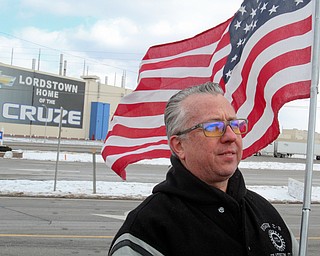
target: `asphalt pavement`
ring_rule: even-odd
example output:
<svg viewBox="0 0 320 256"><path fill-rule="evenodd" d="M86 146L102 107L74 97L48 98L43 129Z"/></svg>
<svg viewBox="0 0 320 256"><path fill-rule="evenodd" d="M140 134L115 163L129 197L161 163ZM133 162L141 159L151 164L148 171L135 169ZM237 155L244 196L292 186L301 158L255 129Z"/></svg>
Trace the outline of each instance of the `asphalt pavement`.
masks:
<svg viewBox="0 0 320 256"><path fill-rule="evenodd" d="M128 200L114 200L46 198L1 197L0 204L0 256L54 256L59 255L70 256L75 255L86 256L90 255L99 256L106 255L112 240L118 230L122 224L127 213L138 205L142 201ZM320 240L319 234L320 224L320 205L314 205L310 220L310 224L308 246L308 256L314 256L319 255L320 248L319 244ZM274 204L292 230L297 239L299 234L301 215L301 204Z"/></svg>

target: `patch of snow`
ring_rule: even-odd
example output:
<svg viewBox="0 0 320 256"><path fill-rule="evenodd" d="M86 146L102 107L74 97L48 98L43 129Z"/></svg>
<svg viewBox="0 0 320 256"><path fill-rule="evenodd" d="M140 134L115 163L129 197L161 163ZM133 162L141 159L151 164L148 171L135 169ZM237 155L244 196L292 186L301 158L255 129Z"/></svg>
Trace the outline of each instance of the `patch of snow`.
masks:
<svg viewBox="0 0 320 256"><path fill-rule="evenodd" d="M121 198L142 199L151 194L153 187L157 184L153 183L119 182L110 182L96 181L96 193L93 193L93 185L92 181L70 181L58 180L56 186L56 191L54 191L54 181L11 180L0 180L0 195L31 196L57 197L96 198ZM297 202L300 201L289 195L287 186L248 186L248 188L256 192L272 202ZM305 164L301 163L258 162L257 162L242 161L239 166L242 169L265 169L288 170L305 170ZM57 152L31 151L23 151L23 158L26 159L50 161L56 161L57 157ZM92 154L80 153L60 152L59 157L59 161L92 162L93 158ZM169 159L164 158L140 161L136 164L170 165ZM312 198L312 202L320 203L320 187L313 187ZM67 140L62 140L61 143L70 144L84 143L102 145L102 142ZM25 140L29 142L43 142L45 139L28 139L30 138L20 139L11 138L8 140ZM104 162L100 154L96 154L96 162L100 163ZM313 164L314 171L320 171L320 164Z"/></svg>

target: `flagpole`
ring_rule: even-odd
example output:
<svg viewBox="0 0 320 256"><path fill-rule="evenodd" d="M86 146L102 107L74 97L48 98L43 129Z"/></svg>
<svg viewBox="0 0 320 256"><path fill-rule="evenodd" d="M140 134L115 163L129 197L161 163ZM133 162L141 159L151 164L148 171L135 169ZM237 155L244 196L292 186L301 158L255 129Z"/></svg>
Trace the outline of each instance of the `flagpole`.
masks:
<svg viewBox="0 0 320 256"><path fill-rule="evenodd" d="M319 47L320 43L319 24L319 0L315 0L315 6L314 31L314 37L312 55L312 73L310 93L309 121L308 126L307 152L306 159L306 167L304 187L304 196L301 222L300 239L299 256L306 256L307 254L308 235L309 217L311 209L312 180L312 176L314 156L314 150L315 132L316 120L317 98L319 78L319 55L320 51Z"/></svg>

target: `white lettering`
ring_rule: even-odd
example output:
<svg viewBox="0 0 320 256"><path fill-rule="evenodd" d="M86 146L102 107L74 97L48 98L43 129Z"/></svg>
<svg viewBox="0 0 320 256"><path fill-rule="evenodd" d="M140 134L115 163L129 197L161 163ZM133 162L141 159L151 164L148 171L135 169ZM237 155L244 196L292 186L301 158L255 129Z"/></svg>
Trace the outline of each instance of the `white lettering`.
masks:
<svg viewBox="0 0 320 256"><path fill-rule="evenodd" d="M21 84L25 84L23 78L21 74L19 77L19 83Z"/></svg>
<svg viewBox="0 0 320 256"><path fill-rule="evenodd" d="M37 88L36 91L36 95L39 96L43 96L42 93L42 89Z"/></svg>
<svg viewBox="0 0 320 256"><path fill-rule="evenodd" d="M38 78L34 78L33 83L34 86L39 87L39 79Z"/></svg>
<svg viewBox="0 0 320 256"><path fill-rule="evenodd" d="M39 96L54 98L59 98L59 92L57 91L48 90L44 89L37 88L36 91L36 95Z"/></svg>
<svg viewBox="0 0 320 256"><path fill-rule="evenodd" d="M46 99L46 103L51 105L55 105L55 103L56 105L55 100L50 99Z"/></svg>
<svg viewBox="0 0 320 256"><path fill-rule="evenodd" d="M61 113L60 109L48 108L47 107L47 111L44 107L39 107L9 103L5 103L3 106L2 117L13 120L25 120L36 121L44 123L46 122L48 123L53 122L59 125ZM81 111L76 111L70 110L72 111L63 110L62 119L62 124L69 124L75 126L81 126Z"/></svg>
<svg viewBox="0 0 320 256"><path fill-rule="evenodd" d="M63 83L59 83L58 85L58 89L61 91L65 90L64 89L64 84Z"/></svg>
<svg viewBox="0 0 320 256"><path fill-rule="evenodd" d="M17 114L13 114L11 113L10 115L10 108L13 112L15 109L19 109L19 105L18 104L6 103L3 106L3 117L10 119L16 120L20 119L19 118Z"/></svg>
<svg viewBox="0 0 320 256"><path fill-rule="evenodd" d="M27 85L33 85L33 81L32 77L26 77L26 80L25 81Z"/></svg>
<svg viewBox="0 0 320 256"><path fill-rule="evenodd" d="M81 117L81 112L77 111L70 111L68 117L68 122L69 124L78 125L76 126L80 125Z"/></svg>
<svg viewBox="0 0 320 256"><path fill-rule="evenodd" d="M30 121L35 121L35 118L32 116L36 114L36 108L32 106L21 105L20 110L20 120L26 120L27 117Z"/></svg>
<svg viewBox="0 0 320 256"><path fill-rule="evenodd" d="M58 82L54 81L52 81L54 90L58 89L57 88L57 86Z"/></svg>
<svg viewBox="0 0 320 256"><path fill-rule="evenodd" d="M19 83L23 85L27 85L37 87L49 89L52 89L63 92L63 91L66 92L78 93L78 85L71 84L67 83L60 82L49 80L42 79L34 77L29 76L23 77L21 74L19 77Z"/></svg>
<svg viewBox="0 0 320 256"><path fill-rule="evenodd" d="M47 83L47 88L50 89L52 88L52 81L48 80Z"/></svg>
<svg viewBox="0 0 320 256"><path fill-rule="evenodd" d="M46 87L46 81L44 79L40 79L40 87L42 88ZM48 80L47 82L49 82ZM48 89L48 86L47 87Z"/></svg>
<svg viewBox="0 0 320 256"><path fill-rule="evenodd" d="M65 91L68 92L78 93L78 86L76 86L72 84L65 84Z"/></svg>
<svg viewBox="0 0 320 256"><path fill-rule="evenodd" d="M55 109L55 113L58 113L58 115L54 118L53 122L58 123L60 123L61 116L61 112L60 109ZM62 114L62 124L66 124L67 121L64 119L63 118L67 115L68 111L63 109Z"/></svg>
<svg viewBox="0 0 320 256"><path fill-rule="evenodd" d="M47 113L46 110L44 107L39 107L38 110L37 116L37 120L41 122L51 122L53 118L53 110L52 108L48 108Z"/></svg>

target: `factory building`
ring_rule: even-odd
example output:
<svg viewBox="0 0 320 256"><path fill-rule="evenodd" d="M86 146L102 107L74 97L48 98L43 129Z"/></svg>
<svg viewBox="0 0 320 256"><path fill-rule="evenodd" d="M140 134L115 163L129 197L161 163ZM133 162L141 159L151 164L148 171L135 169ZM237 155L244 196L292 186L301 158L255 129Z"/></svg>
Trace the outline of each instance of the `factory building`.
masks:
<svg viewBox="0 0 320 256"><path fill-rule="evenodd" d="M71 139L85 139L104 140L109 127L109 123L122 97L130 93L132 90L114 86L103 84L97 76L83 76L79 79L58 75L51 74L34 70L0 64L0 129L4 135L24 137L58 137L59 127L61 127L61 137Z"/></svg>

